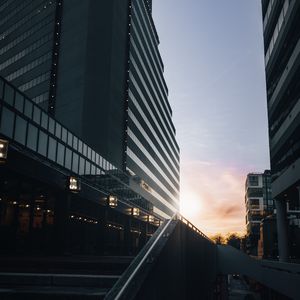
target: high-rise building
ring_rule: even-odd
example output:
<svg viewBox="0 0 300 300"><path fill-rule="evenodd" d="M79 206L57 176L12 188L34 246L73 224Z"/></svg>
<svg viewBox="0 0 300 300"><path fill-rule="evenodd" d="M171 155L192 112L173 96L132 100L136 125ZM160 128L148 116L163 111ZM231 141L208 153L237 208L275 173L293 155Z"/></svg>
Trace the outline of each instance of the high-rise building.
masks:
<svg viewBox="0 0 300 300"><path fill-rule="evenodd" d="M264 35L266 80L269 127L270 151L272 179L272 192L276 203L278 234L279 254L282 260L288 259L288 245L286 206L286 202L288 202L289 208L295 211L299 210L300 206L299 188L300 186L300 86L299 82L300 70L300 2L293 0L275 1L277 0L262 0L263 27Z"/></svg>
<svg viewBox="0 0 300 300"><path fill-rule="evenodd" d="M245 195L246 217L246 223L248 242L248 248L251 254L257 255L257 243L259 239L260 233L260 224L262 219L268 215L272 214L274 209L273 199L271 193L271 175L269 170L267 170L262 173L249 173L246 180L245 187Z"/></svg>
<svg viewBox="0 0 300 300"><path fill-rule="evenodd" d="M163 217L171 216L179 207L179 149L175 136L176 132L172 120L172 112L168 99L168 89L163 76L164 66L158 50L159 40L152 17L152 1L148 0L101 1L95 0L55 0L51 1L39 0L7 0L0 3L0 74L44 109L57 120L113 165L129 174L132 179L127 184L149 202L152 210Z"/></svg>

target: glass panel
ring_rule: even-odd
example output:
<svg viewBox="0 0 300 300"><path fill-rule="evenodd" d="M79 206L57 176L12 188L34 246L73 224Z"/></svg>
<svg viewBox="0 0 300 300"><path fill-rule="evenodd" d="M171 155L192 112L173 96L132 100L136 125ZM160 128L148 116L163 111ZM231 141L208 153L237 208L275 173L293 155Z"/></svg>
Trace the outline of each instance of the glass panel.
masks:
<svg viewBox="0 0 300 300"><path fill-rule="evenodd" d="M63 166L64 166L64 160L65 146L60 143L58 143L57 152L57 163Z"/></svg>
<svg viewBox="0 0 300 300"><path fill-rule="evenodd" d="M36 151L37 146L37 142L38 130L35 126L29 123L28 126L27 146L29 148L32 150Z"/></svg>
<svg viewBox="0 0 300 300"><path fill-rule="evenodd" d="M72 156L72 151L68 148L66 148L65 161L65 167L70 170L71 170Z"/></svg>
<svg viewBox="0 0 300 300"><path fill-rule="evenodd" d="M98 153L96 153L96 161L97 165L99 165L100 157Z"/></svg>
<svg viewBox="0 0 300 300"><path fill-rule="evenodd" d="M16 94L15 103L15 108L21 112L23 113L24 102L24 98L21 94L17 92Z"/></svg>
<svg viewBox="0 0 300 300"><path fill-rule="evenodd" d="M54 133L55 123L54 118L53 120L50 116L49 118L49 130L53 135Z"/></svg>
<svg viewBox="0 0 300 300"><path fill-rule="evenodd" d="M15 132L14 137L16 141L24 145L25 145L26 138L27 122L22 118L18 116L16 116Z"/></svg>
<svg viewBox="0 0 300 300"><path fill-rule="evenodd" d="M92 150L92 161L95 162L96 162L96 155L95 151Z"/></svg>
<svg viewBox="0 0 300 300"><path fill-rule="evenodd" d="M78 138L74 136L73 139L73 147L76 151L77 150L78 144Z"/></svg>
<svg viewBox="0 0 300 300"><path fill-rule="evenodd" d="M46 113L42 112L42 117L41 126L46 129L48 129L48 115Z"/></svg>
<svg viewBox="0 0 300 300"><path fill-rule="evenodd" d="M79 167L79 174L82 175L84 174L85 166L85 161L82 156L81 158L80 156Z"/></svg>
<svg viewBox="0 0 300 300"><path fill-rule="evenodd" d="M57 144L56 140L51 137L49 137L48 150L48 158L51 160L55 161L56 159L56 148Z"/></svg>
<svg viewBox="0 0 300 300"><path fill-rule="evenodd" d="M1 127L1 133L2 133L8 137L12 138L14 125L14 113L6 108L4 106L2 110Z"/></svg>
<svg viewBox="0 0 300 300"><path fill-rule="evenodd" d="M47 152L47 143L48 137L45 133L40 130L39 133L39 134L38 151L41 155L46 156Z"/></svg>
<svg viewBox="0 0 300 300"><path fill-rule="evenodd" d="M67 130L64 128L62 128L62 139L66 144L67 140Z"/></svg>
<svg viewBox="0 0 300 300"><path fill-rule="evenodd" d="M79 140L78 143L78 152L82 153L83 150L82 149L83 144L81 140Z"/></svg>
<svg viewBox="0 0 300 300"><path fill-rule="evenodd" d="M87 154L87 145L85 144L83 144L83 154L86 158Z"/></svg>
<svg viewBox="0 0 300 300"><path fill-rule="evenodd" d="M72 170L73 172L78 173L78 168L79 158L78 154L74 153L73 152L73 157Z"/></svg>
<svg viewBox="0 0 300 300"><path fill-rule="evenodd" d="M91 169L91 173L92 175L96 175L96 169L95 165L92 164Z"/></svg>
<svg viewBox="0 0 300 300"><path fill-rule="evenodd" d="M96 174L99 175L101 175L101 171L98 167L96 170Z"/></svg>
<svg viewBox="0 0 300 300"><path fill-rule="evenodd" d="M60 124L56 122L56 129L55 133L56 137L59 137L57 138L61 139L61 130L62 128Z"/></svg>
<svg viewBox="0 0 300 300"><path fill-rule="evenodd" d="M68 132L68 140L67 141L68 145L72 146L73 141L73 137L72 133Z"/></svg>
<svg viewBox="0 0 300 300"><path fill-rule="evenodd" d="M27 117L31 119L32 119L32 114L33 106L31 102L27 99L25 99L25 107L24 112Z"/></svg>
<svg viewBox="0 0 300 300"><path fill-rule="evenodd" d="M85 171L85 175L90 175L91 172L90 168L91 170L91 164L87 161L86 160Z"/></svg>
<svg viewBox="0 0 300 300"><path fill-rule="evenodd" d="M89 146L87 149L87 155L88 159L91 159L91 149Z"/></svg>
<svg viewBox="0 0 300 300"><path fill-rule="evenodd" d="M41 109L36 106L34 106L33 115L33 119L36 123L40 124L41 116Z"/></svg>
<svg viewBox="0 0 300 300"><path fill-rule="evenodd" d="M5 86L5 90L4 101L13 106L14 98L14 89L10 86L7 84Z"/></svg>

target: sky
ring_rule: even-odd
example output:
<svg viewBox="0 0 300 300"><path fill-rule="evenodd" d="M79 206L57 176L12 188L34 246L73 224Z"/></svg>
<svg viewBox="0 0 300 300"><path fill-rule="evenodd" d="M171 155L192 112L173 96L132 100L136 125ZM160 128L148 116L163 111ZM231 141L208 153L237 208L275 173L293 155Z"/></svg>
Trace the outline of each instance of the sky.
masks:
<svg viewBox="0 0 300 300"><path fill-rule="evenodd" d="M244 189L246 176L249 172L260 172L270 168L268 143L267 120L261 11L260 0L153 0L153 17L160 39L159 49L165 66L165 77L169 90L169 100L173 110L173 120L176 128L177 138L181 151L180 159L181 175L181 190L180 197L182 214L207 235L234 232L243 233L245 229Z"/></svg>

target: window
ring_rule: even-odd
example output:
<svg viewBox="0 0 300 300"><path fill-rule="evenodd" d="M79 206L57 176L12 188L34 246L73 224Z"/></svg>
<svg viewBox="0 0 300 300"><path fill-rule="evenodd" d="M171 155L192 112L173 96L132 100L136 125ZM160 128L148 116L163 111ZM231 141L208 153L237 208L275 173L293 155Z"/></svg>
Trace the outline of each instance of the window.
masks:
<svg viewBox="0 0 300 300"><path fill-rule="evenodd" d="M36 151L37 145L38 129L34 125L30 124L28 124L28 132L27 143L27 147L34 151Z"/></svg>
<svg viewBox="0 0 300 300"><path fill-rule="evenodd" d="M33 120L38 124L40 124L41 114L41 109L40 109L36 106L32 107L34 108L33 116Z"/></svg>
<svg viewBox="0 0 300 300"><path fill-rule="evenodd" d="M64 158L65 150L65 146L60 143L58 143L57 150L57 163L63 166L64 166Z"/></svg>
<svg viewBox="0 0 300 300"><path fill-rule="evenodd" d="M15 108L21 112L23 113L24 102L24 98L21 94L17 92L16 94L15 101Z"/></svg>
<svg viewBox="0 0 300 300"><path fill-rule="evenodd" d="M14 90L10 85L6 84L5 86L5 90L4 101L11 105L12 106L13 106L14 98Z"/></svg>
<svg viewBox="0 0 300 300"><path fill-rule="evenodd" d="M44 156L46 156L47 152L47 147L48 137L45 133L40 130L39 135L38 149L38 153Z"/></svg>
<svg viewBox="0 0 300 300"><path fill-rule="evenodd" d="M8 137L12 138L14 125L14 113L7 109L8 108L3 107L2 111L1 126L1 133L2 133Z"/></svg>
<svg viewBox="0 0 300 300"><path fill-rule="evenodd" d="M51 160L56 161L56 150L57 144L56 140L51 137L49 137L48 150L48 158Z"/></svg>

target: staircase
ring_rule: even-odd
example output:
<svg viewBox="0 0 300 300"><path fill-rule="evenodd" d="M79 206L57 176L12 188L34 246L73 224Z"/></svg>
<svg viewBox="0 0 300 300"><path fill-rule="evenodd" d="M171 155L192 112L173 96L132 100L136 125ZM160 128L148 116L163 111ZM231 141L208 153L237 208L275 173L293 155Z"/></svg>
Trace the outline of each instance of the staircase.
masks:
<svg viewBox="0 0 300 300"><path fill-rule="evenodd" d="M35 258L0 258L0 299L41 299L45 300L52 299L104 299L105 296L131 262L134 257L126 256L109 256L104 257L69 257Z"/></svg>

